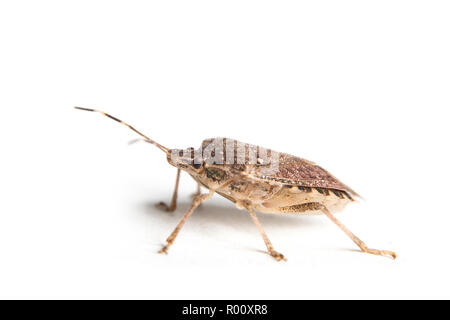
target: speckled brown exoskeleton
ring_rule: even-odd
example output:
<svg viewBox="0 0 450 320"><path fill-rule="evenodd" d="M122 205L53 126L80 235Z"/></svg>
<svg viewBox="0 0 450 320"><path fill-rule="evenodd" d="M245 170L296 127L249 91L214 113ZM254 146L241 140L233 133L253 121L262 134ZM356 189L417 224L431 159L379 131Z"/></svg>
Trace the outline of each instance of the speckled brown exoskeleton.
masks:
<svg viewBox="0 0 450 320"><path fill-rule="evenodd" d="M396 258L396 254L392 251L371 249L339 221L332 214L341 210L349 203L354 201L359 195L324 169L312 162L295 156L240 142L232 139L218 138L204 140L200 148L174 149L167 148L149 138L128 124L108 114L98 110L85 108L75 107L77 109L100 113L126 126L141 136L144 141L154 145L165 153L169 164L177 168L175 188L170 204L159 203L160 207L168 211L175 211L177 202L177 194L181 170L185 171L197 182L199 187L191 205L169 237L166 244L159 252L167 253L187 219L199 205L212 197L216 193L235 203L238 208L247 210L258 229L265 243L269 254L277 260L285 260L284 256L275 250L258 219L255 210L265 213L280 214L324 214L349 236L363 252ZM201 195L200 186L204 187L210 191Z"/></svg>

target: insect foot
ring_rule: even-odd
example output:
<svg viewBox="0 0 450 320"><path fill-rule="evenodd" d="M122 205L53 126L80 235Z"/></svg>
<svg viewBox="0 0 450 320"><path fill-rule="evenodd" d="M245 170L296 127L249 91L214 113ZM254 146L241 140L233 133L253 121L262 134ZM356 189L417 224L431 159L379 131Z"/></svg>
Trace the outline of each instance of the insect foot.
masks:
<svg viewBox="0 0 450 320"><path fill-rule="evenodd" d="M158 253L163 254L168 254L168 250L169 246L167 245L166 244L163 248L158 251Z"/></svg>
<svg viewBox="0 0 450 320"><path fill-rule="evenodd" d="M287 261L287 260L284 256L284 255L274 250L272 250L268 252L270 255L278 261Z"/></svg>
<svg viewBox="0 0 450 320"><path fill-rule="evenodd" d="M176 206L170 206L163 202L158 202L160 203L156 203L155 206L160 209L168 212L172 212L176 210Z"/></svg>
<svg viewBox="0 0 450 320"><path fill-rule="evenodd" d="M385 250L381 250L366 248L362 249L363 252L375 255L385 256L386 257L390 257L395 260L397 257L396 253L392 251Z"/></svg>

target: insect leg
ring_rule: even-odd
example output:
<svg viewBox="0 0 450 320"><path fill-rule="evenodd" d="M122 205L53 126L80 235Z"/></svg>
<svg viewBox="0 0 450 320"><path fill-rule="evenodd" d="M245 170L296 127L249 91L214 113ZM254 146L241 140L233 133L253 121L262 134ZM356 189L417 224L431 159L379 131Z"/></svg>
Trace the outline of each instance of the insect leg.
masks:
<svg viewBox="0 0 450 320"><path fill-rule="evenodd" d="M195 199L195 197L201 194L201 184L197 182L197 191L195 193L191 194L191 198L194 199Z"/></svg>
<svg viewBox="0 0 450 320"><path fill-rule="evenodd" d="M193 195L197 196L201 194L201 187L200 183L197 183L197 192Z"/></svg>
<svg viewBox="0 0 450 320"><path fill-rule="evenodd" d="M157 203L157 207L159 207L168 212L172 212L176 210L177 204L178 186L179 186L180 174L181 170L179 169L177 169L177 171L175 187L170 204L170 205L165 204L167 203L161 202Z"/></svg>
<svg viewBox="0 0 450 320"><path fill-rule="evenodd" d="M297 213L309 211L315 211L320 210L342 230L362 251L368 253L376 255L386 256L390 256L395 260L396 256L395 252L384 250L371 249L367 247L367 245L355 235L344 225L323 205L317 202L312 202L310 203L306 203L285 207L280 208L280 212L285 213Z"/></svg>
<svg viewBox="0 0 450 320"><path fill-rule="evenodd" d="M158 252L161 253L166 253L167 255L168 250L175 240L179 232L185 223L186 221L193 212L197 206L198 206L205 201L209 199L213 196L214 192L212 189L208 194L202 194L195 197L191 206L188 210L184 215L181 220L173 231L167 239L166 238L167 244Z"/></svg>
<svg viewBox="0 0 450 320"><path fill-rule="evenodd" d="M383 256L388 256L394 259L396 258L396 253L391 251L385 250L381 250L368 248L368 246L348 229L348 228L339 221L325 206L321 205L321 209L320 210L329 218L356 244L361 250L362 251L371 254Z"/></svg>
<svg viewBox="0 0 450 320"><path fill-rule="evenodd" d="M190 198L195 199L195 197L201 194L201 184L197 182L197 191L190 196L192 197ZM199 205L200 207L202 206L200 205Z"/></svg>
<svg viewBox="0 0 450 320"><path fill-rule="evenodd" d="M263 228L256 214L251 206L245 206L249 213L253 221L257 227L266 245L269 254L273 257L278 261L284 260L285 261L287 260L282 254L274 250L273 246L267 235L263 229Z"/></svg>

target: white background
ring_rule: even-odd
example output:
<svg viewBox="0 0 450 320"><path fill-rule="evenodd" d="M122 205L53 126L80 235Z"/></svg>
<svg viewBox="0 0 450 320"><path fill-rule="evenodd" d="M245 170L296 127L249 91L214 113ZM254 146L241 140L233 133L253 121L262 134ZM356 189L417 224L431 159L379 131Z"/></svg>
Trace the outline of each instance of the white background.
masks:
<svg viewBox="0 0 450 320"><path fill-rule="evenodd" d="M232 298L236 299L365 298L449 298L450 234L448 147L450 64L450 5L445 1L75 1L1 1L0 6L0 101L1 111L0 298ZM298 155L319 163L364 196L365 201L349 207L337 217L371 247L397 251L398 260L364 254L326 217L308 217L260 215L260 219L276 249L289 259L283 264L264 254L265 246L247 213L234 208L228 201L216 196L189 219L167 256L156 254L187 208L196 184L185 174L181 176L180 205L175 214L158 211L153 204L171 197L176 172L158 149L146 144L126 145L137 135L101 115L73 110L74 105L101 109L119 117L168 147L198 147L203 138L224 136Z"/></svg>

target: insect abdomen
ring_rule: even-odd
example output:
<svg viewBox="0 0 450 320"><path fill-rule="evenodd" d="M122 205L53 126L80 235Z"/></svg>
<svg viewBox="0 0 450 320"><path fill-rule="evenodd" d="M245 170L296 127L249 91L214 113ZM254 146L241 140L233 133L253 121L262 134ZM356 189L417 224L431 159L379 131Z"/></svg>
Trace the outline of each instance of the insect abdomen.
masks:
<svg viewBox="0 0 450 320"><path fill-rule="evenodd" d="M342 210L346 205L354 200L347 192L339 190L323 188L317 188L289 185L285 185L282 189L271 198L261 203L260 211L267 213L288 213L282 208L298 206L307 203L319 203L330 209L332 211L336 212ZM321 214L321 210L314 210L308 211L299 212L299 214ZM296 212L289 211L289 213L294 213Z"/></svg>

